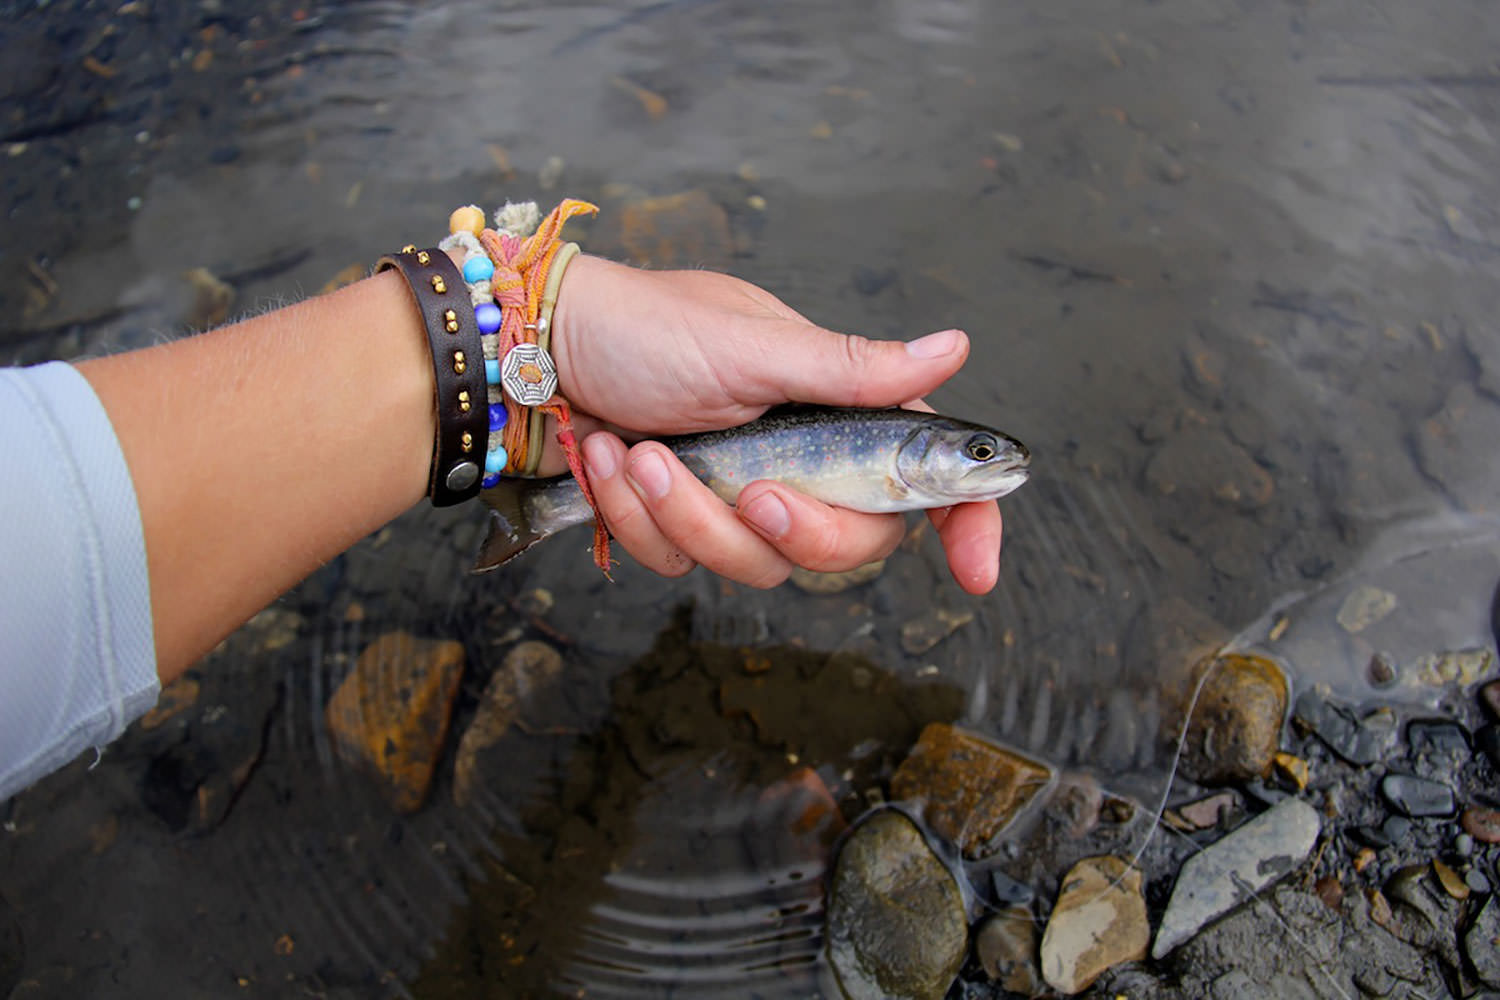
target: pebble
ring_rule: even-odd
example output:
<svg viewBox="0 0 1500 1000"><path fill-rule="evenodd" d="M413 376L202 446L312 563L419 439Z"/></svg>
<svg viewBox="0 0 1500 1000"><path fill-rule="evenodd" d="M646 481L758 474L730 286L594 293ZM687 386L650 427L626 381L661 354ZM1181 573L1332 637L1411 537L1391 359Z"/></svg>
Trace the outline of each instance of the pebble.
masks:
<svg viewBox="0 0 1500 1000"><path fill-rule="evenodd" d="M1471 868L1464 876L1465 882L1473 893L1482 895L1490 892L1492 887L1490 880L1478 868Z"/></svg>
<svg viewBox="0 0 1500 1000"><path fill-rule="evenodd" d="M1394 745L1398 727L1395 715L1389 709L1378 709L1358 719L1351 709L1328 700L1314 691L1307 691L1297 698L1293 715L1297 723L1314 734L1345 762L1358 766L1367 766L1387 757Z"/></svg>
<svg viewBox="0 0 1500 1000"><path fill-rule="evenodd" d="M958 973L967 949L967 919L962 895L951 873L931 850L919 829L908 817L893 809L882 809L861 822L845 842L837 857L830 885L825 948L841 989L848 1000L941 1000Z"/></svg>
<svg viewBox="0 0 1500 1000"><path fill-rule="evenodd" d="M1160 959L1197 933L1204 925L1226 913L1296 868L1308 856L1321 828L1317 810L1301 800L1290 797L1187 860L1180 871L1152 948L1152 957Z"/></svg>
<svg viewBox="0 0 1500 1000"><path fill-rule="evenodd" d="M1480 688L1479 695L1480 704L1491 719L1500 720L1500 679L1485 684ZM1500 590L1497 590L1497 596L1500 596Z"/></svg>
<svg viewBox="0 0 1500 1000"><path fill-rule="evenodd" d="M1038 946L1036 926L1031 911L1026 906L1013 906L983 919L975 935L975 953L988 978L1006 991L1029 996L1037 994L1043 986L1036 960Z"/></svg>
<svg viewBox="0 0 1500 1000"><path fill-rule="evenodd" d="M1454 815L1456 805L1453 790L1445 783L1403 774L1387 774L1381 781L1380 787L1382 795L1391 806L1403 815L1411 817L1445 817Z"/></svg>
<svg viewBox="0 0 1500 1000"><path fill-rule="evenodd" d="M490 678L481 697L479 706L461 738L455 762L453 796L459 806L468 806L479 782L481 754L500 740L515 722L528 701L538 689L552 683L563 669L563 657L554 647L540 641L530 640L519 643L508 651L500 666Z"/></svg>
<svg viewBox="0 0 1500 1000"><path fill-rule="evenodd" d="M957 845L967 857L982 857L1014 818L1052 783L1052 771L1044 764L1006 748L983 737L944 723L931 723L924 728L916 745L891 778L891 791L898 800L923 801L923 817L936 833Z"/></svg>
<svg viewBox="0 0 1500 1000"><path fill-rule="evenodd" d="M1431 863L1432 869L1439 883L1447 894L1455 899L1462 900L1467 898L1471 890L1462 877L1450 866L1438 859L1433 859Z"/></svg>
<svg viewBox="0 0 1500 1000"><path fill-rule="evenodd" d="M1488 987L1500 989L1500 948L1496 944L1500 939L1500 898L1492 895L1463 938L1464 949L1478 976Z"/></svg>
<svg viewBox="0 0 1500 1000"><path fill-rule="evenodd" d="M1231 653L1212 661L1189 720L1182 760L1182 770L1200 784L1215 785L1236 784L1270 774L1288 701L1288 683L1280 668L1267 658Z"/></svg>
<svg viewBox="0 0 1500 1000"><path fill-rule="evenodd" d="M1308 763L1300 757L1279 751L1274 754L1273 761L1278 774L1300 791L1306 788L1310 779L1310 771Z"/></svg>
<svg viewBox="0 0 1500 1000"><path fill-rule="evenodd" d="M1389 615L1397 607L1397 597L1390 592L1368 585L1359 585L1347 596L1336 615L1337 623L1350 633L1358 633Z"/></svg>
<svg viewBox="0 0 1500 1000"><path fill-rule="evenodd" d="M1407 740L1414 753L1458 758L1460 762L1471 755L1470 737L1463 726L1448 720L1414 720L1407 726Z"/></svg>
<svg viewBox="0 0 1500 1000"><path fill-rule="evenodd" d="M1490 672L1493 662L1493 654L1487 649L1476 648L1427 654L1417 661L1414 668L1414 674L1418 681L1429 686L1440 687L1455 685L1466 687L1475 683Z"/></svg>
<svg viewBox="0 0 1500 1000"><path fill-rule="evenodd" d="M1500 811L1477 806L1468 806L1460 818L1461 828L1476 840L1485 843L1500 843Z"/></svg>
<svg viewBox="0 0 1500 1000"><path fill-rule="evenodd" d="M1474 848L1474 839L1469 833L1460 833L1454 840L1454 850L1456 854L1466 859L1472 855Z"/></svg>
<svg viewBox="0 0 1500 1000"><path fill-rule="evenodd" d="M1150 930L1142 888L1142 873L1123 859L1112 856L1082 858L1066 874L1041 942L1042 974L1048 985L1068 995L1081 992L1111 966L1145 958L1149 944Z"/></svg>
<svg viewBox="0 0 1500 1000"><path fill-rule="evenodd" d="M975 615L971 609L954 613L942 608L934 608L925 614L904 623L901 628L901 645L908 654L920 655L930 650L959 629L973 621Z"/></svg>
<svg viewBox="0 0 1500 1000"><path fill-rule="evenodd" d="M1177 807L1174 811L1190 828L1201 830L1216 827L1227 821L1240 808L1237 794L1231 790L1226 790L1202 799Z"/></svg>
<svg viewBox="0 0 1500 1000"><path fill-rule="evenodd" d="M1029 906L1036 894L1031 885L1017 880L1001 870L995 869L990 872L991 888L998 903L1002 906Z"/></svg>
<svg viewBox="0 0 1500 1000"><path fill-rule="evenodd" d="M1372 657L1368 665L1368 678L1371 685L1377 688L1385 688L1391 686L1398 678L1398 669L1396 663L1390 656L1384 653L1377 652Z"/></svg>

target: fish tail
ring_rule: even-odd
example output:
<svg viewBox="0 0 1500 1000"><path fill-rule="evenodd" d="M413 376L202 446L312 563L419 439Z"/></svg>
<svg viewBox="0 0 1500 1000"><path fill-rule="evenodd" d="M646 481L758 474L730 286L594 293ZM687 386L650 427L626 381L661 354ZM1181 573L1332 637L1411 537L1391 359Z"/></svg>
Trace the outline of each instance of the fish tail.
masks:
<svg viewBox="0 0 1500 1000"><path fill-rule="evenodd" d="M483 491L480 495L489 509L487 534L471 572L478 573L491 570L509 561L550 535L553 531L533 525L528 509L529 489L508 484Z"/></svg>

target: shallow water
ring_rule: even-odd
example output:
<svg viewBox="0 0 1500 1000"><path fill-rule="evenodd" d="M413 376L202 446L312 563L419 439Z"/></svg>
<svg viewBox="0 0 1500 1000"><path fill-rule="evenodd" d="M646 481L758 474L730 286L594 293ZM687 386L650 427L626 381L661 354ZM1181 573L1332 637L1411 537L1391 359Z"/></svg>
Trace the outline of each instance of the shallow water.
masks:
<svg viewBox="0 0 1500 1000"><path fill-rule="evenodd" d="M903 0L815 5L723 0L542 4L205 4L121 13L61 2L25 10L6 34L0 357L21 363L143 344L181 331L195 313L186 269L203 266L236 287L235 312L301 296L390 247L436 237L455 204L571 195L600 201L604 217L576 230L587 248L657 266L709 266L753 279L826 326L897 338L959 324L974 338L972 362L931 401L941 410L1004 428L1033 449L1034 481L1007 501L1003 584L988 599L967 598L946 579L937 545L919 529L877 582L835 598L748 591L697 574L674 584L625 569L612 587L595 576L579 539L558 541L489 578L463 576L479 527L470 512L413 512L284 600L291 639L270 649L264 621L215 660L215 697L249 734L224 744L231 759L265 735L255 774L211 837L187 838L141 795L167 745L131 737L90 776L75 768L9 806L0 888L25 917L38 992L283 983L332 996L403 990L467 919L508 862L552 885L532 962L599 995L672 995L754 966L768 996L816 991L816 868L786 890L784 858L807 845L763 835L778 757L824 767L841 795L902 757L916 722L886 728L880 710L787 716L790 733L702 751L700 774L726 754L753 775L703 788L682 767L627 778L601 763L620 709L613 687L692 602L691 634L728 650L750 645L840 652L892 677L890 693L936 687L955 692L940 712L1148 803L1164 791L1184 667L1162 643L1183 606L1242 645L1264 645L1280 615L1291 622L1272 646L1298 681L1360 700L1372 651L1410 662L1425 652L1486 643L1497 549L1493 447L1500 425L1497 13L1484 2L1152 5ZM399 822L330 751L321 707L364 643L392 626L461 638L470 658L459 723L510 642L515 598L541 587L555 595L547 626L568 638L566 679L534 708L510 772L470 811L455 808L444 776L424 813ZM666 247L635 243L618 221L639 198L693 190L715 209ZM1355 640L1333 622L1350 588L1367 582L1398 595L1400 611ZM900 626L936 606L975 617L929 653L903 652ZM791 899L786 938L724 915L775 913ZM712 696L664 686L670 704L714 715ZM836 719L849 725L819 747L801 746ZM167 890L174 905L134 907Z"/></svg>

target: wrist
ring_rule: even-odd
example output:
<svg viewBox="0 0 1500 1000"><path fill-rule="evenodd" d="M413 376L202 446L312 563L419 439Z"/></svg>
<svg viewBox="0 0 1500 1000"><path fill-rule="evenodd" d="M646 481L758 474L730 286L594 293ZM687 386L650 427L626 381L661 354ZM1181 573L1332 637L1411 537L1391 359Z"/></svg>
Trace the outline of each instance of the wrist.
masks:
<svg viewBox="0 0 1500 1000"><path fill-rule="evenodd" d="M557 369L560 393L571 400L577 398L579 377L579 347L588 341L592 313L601 279L609 269L617 266L602 258L580 252L570 263L563 277L551 322L551 338L550 351Z"/></svg>

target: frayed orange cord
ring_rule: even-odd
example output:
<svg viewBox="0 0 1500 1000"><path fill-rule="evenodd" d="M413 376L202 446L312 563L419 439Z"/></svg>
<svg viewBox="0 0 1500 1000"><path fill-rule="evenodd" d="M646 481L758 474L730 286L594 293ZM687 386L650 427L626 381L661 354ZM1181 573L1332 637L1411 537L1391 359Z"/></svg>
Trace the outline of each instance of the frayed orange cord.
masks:
<svg viewBox="0 0 1500 1000"><path fill-rule="evenodd" d="M560 247L559 237L566 222L576 215L598 213L597 205L576 199L565 199L544 218L533 235L522 238L485 228L478 239L496 268L491 281L492 294L502 313L498 350L501 360L517 344L538 342L537 324L547 278ZM559 425L557 436L570 469L595 515L594 562L608 577L610 573L609 536L584 470L568 404L559 391L536 409L556 418ZM504 395L508 418L502 439L508 455L507 472L514 474L526 466L529 448L531 412Z"/></svg>

